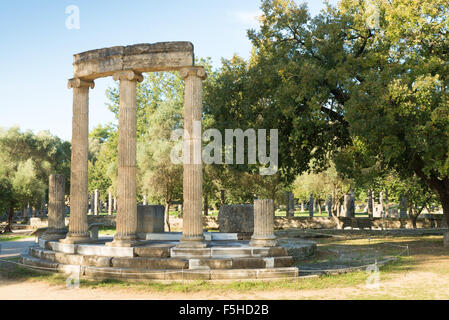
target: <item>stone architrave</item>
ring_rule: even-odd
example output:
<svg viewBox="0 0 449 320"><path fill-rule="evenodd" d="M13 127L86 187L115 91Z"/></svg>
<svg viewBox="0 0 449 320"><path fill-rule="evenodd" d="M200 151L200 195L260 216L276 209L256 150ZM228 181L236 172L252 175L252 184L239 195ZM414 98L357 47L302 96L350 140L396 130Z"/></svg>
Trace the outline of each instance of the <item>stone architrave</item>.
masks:
<svg viewBox="0 0 449 320"><path fill-rule="evenodd" d="M82 80L78 78L69 80L68 87L73 89L73 109L72 132L72 141L70 193L70 217L69 232L66 238L59 240L66 243L79 243L91 241L88 229L87 215L88 197L88 130L89 88L94 88L94 82Z"/></svg>
<svg viewBox="0 0 449 320"><path fill-rule="evenodd" d="M65 176L63 175L56 175L52 174L49 178L49 187L48 218L48 228L42 236L42 239L47 240L57 240L65 238L67 233L67 229L65 225Z"/></svg>
<svg viewBox="0 0 449 320"><path fill-rule="evenodd" d="M274 234L274 205L273 200L269 199L259 199L254 201L254 232L250 242L250 246L255 247L273 247L277 245L276 237Z"/></svg>
<svg viewBox="0 0 449 320"><path fill-rule="evenodd" d="M137 87L137 82L143 81L143 76L139 73L132 70L119 72L114 74L113 79L120 82L119 128L118 159L118 171L117 188L118 206L116 222L116 232L113 242L106 244L112 246L127 247L137 244L137 197L136 174L136 145L137 107L136 95Z"/></svg>
<svg viewBox="0 0 449 320"><path fill-rule="evenodd" d="M311 193L308 205L309 212L309 216L312 217L314 216L314 198L312 194Z"/></svg>
<svg viewBox="0 0 449 320"><path fill-rule="evenodd" d="M177 248L203 248L207 246L204 241L202 217L202 162L201 153L202 129L201 125L202 115L202 81L206 79L206 73L203 67L191 67L181 69L180 73L185 82L184 113L184 162L183 185L184 210L183 219L183 233Z"/></svg>

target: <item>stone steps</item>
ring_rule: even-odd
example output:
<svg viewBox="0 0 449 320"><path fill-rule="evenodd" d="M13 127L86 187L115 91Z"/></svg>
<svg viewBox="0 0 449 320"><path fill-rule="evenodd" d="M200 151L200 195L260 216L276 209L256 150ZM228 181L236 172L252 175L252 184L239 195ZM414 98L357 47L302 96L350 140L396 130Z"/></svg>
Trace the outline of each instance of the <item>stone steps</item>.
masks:
<svg viewBox="0 0 449 320"><path fill-rule="evenodd" d="M101 244L68 244L55 241L47 241L40 239L39 246L44 249L69 254L77 254L91 256L114 257L125 257L172 258L190 259L211 258L217 259L236 258L267 257L279 257L288 256L288 252L286 248L280 247L271 247L264 248L244 246L235 242L230 242L230 246L219 245L203 248L176 248L176 242L158 243L148 242L136 247L112 247Z"/></svg>
<svg viewBox="0 0 449 320"><path fill-rule="evenodd" d="M198 270L231 269L271 268L286 267L290 267L293 263L293 258L289 256L265 257L245 257L223 258L210 258L192 259L170 258L138 257L109 257L85 255L58 252L42 249L38 247L31 247L29 251L29 256L54 263L58 263L70 265L76 265L98 267L111 267L125 269L164 270L181 269Z"/></svg>
<svg viewBox="0 0 449 320"><path fill-rule="evenodd" d="M243 269L230 269L226 270L222 269L204 270L169 270L165 269L157 270L148 270L129 268L107 267L84 266L64 264L41 259L27 255L21 255L21 262L26 265L38 268L38 270L57 271L67 274L73 274L73 272L79 270L80 276L94 280L99 280L114 279L135 281L156 280L169 280L173 281L188 280L247 280L266 279L293 278L298 276L298 269L295 267L269 268Z"/></svg>

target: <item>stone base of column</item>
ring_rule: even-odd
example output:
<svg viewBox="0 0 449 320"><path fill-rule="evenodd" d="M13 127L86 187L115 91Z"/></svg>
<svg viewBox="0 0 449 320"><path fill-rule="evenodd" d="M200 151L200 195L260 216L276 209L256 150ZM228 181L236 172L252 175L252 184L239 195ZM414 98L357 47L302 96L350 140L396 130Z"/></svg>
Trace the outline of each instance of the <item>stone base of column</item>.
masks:
<svg viewBox="0 0 449 320"><path fill-rule="evenodd" d="M138 241L137 236L127 236L125 237L114 237L114 239L112 242L108 242L104 245L111 247L132 247L137 246L142 244L142 242Z"/></svg>
<svg viewBox="0 0 449 320"><path fill-rule="evenodd" d="M252 247L273 247L277 246L277 242L276 237L275 235L269 235L263 236L259 235L257 236L253 236L250 241L249 245Z"/></svg>
<svg viewBox="0 0 449 320"><path fill-rule="evenodd" d="M88 243L97 242L95 241L98 241L91 238L89 233L81 234L74 234L68 233L65 239L58 240L60 241L58 242L69 244Z"/></svg>
<svg viewBox="0 0 449 320"><path fill-rule="evenodd" d="M51 241L59 240L64 239L66 238L68 231L67 229L47 229L43 234L41 237L41 239Z"/></svg>
<svg viewBox="0 0 449 320"><path fill-rule="evenodd" d="M180 240L180 241L176 247L179 248L203 248L207 247L204 236L182 236Z"/></svg>

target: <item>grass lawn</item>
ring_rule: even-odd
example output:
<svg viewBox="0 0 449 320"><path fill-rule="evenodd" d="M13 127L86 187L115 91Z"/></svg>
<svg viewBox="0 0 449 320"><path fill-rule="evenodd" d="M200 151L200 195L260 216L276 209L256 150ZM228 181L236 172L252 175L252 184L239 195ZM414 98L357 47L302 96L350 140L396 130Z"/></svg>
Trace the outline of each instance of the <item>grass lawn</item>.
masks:
<svg viewBox="0 0 449 320"><path fill-rule="evenodd" d="M9 234L4 234L0 235L0 242L11 241L15 241L28 238L30 237L29 235L25 235Z"/></svg>

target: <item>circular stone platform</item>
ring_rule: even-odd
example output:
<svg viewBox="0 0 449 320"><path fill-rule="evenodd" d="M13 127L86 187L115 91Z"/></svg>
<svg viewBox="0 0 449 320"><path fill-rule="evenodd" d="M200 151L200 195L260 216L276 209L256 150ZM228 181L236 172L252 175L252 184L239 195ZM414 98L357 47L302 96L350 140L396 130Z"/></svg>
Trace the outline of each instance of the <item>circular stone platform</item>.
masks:
<svg viewBox="0 0 449 320"><path fill-rule="evenodd" d="M21 255L21 260L24 265L38 267L69 274L79 271L80 277L98 280L110 279L139 280L226 280L290 278L298 276L298 268L293 267L294 260L287 249L281 246L269 248L250 247L248 241L230 240L212 240L207 242L208 247L199 249L175 248L179 241L163 240L148 240L140 241L139 245L134 247L112 247L104 245L113 238L100 238L96 244L69 244L39 239L39 245L30 248L29 253ZM174 236L165 233L165 237Z"/></svg>

